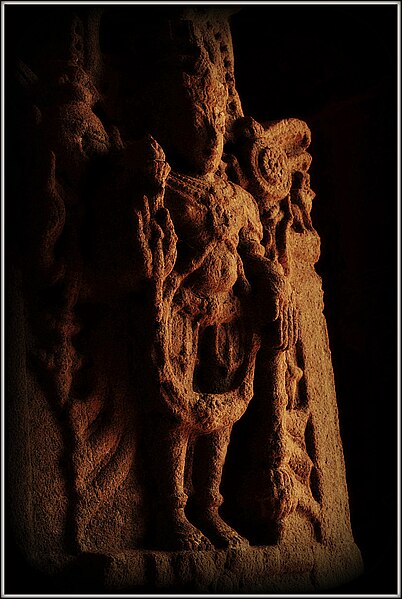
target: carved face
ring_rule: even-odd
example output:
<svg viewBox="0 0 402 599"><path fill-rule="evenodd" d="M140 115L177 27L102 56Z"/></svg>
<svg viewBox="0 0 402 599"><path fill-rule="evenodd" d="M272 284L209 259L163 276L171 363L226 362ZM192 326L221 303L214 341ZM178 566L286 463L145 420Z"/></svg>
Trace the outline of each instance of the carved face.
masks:
<svg viewBox="0 0 402 599"><path fill-rule="evenodd" d="M188 145L186 149L189 160L197 171L204 173L213 172L217 169L222 156L224 140L226 115L227 89L219 80L217 69L210 63L205 65L207 70L200 76L183 74L183 93L191 104L191 109L184 119L185 133Z"/></svg>
<svg viewBox="0 0 402 599"><path fill-rule="evenodd" d="M162 146L173 169L192 174L204 174L213 172L217 169L222 156L224 139L228 91L224 71L218 61L215 63L207 50L200 32L191 26L185 42L178 43L163 62L163 67L154 70L152 86L149 90L151 101L148 110L151 133Z"/></svg>

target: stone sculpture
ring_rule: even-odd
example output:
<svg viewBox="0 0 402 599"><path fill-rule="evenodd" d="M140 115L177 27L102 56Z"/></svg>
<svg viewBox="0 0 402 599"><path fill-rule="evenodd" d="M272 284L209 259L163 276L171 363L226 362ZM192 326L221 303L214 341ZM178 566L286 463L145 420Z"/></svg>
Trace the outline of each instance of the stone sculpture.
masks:
<svg viewBox="0 0 402 599"><path fill-rule="evenodd" d="M26 239L15 247L20 260L10 287L16 329L12 368L19 378L12 390L11 427L22 432L10 451L14 485L15 536L25 539L25 553L36 566L62 579L67 567L80 567L85 556L106 556L101 579L108 589L174 588L187 585L200 590L236 590L309 589L337 585L360 572L360 554L352 539L320 280L313 267L319 256L319 239L309 218L313 195L308 177L310 132L306 124L294 118L261 124L244 115L236 89L228 10L183 7L141 23L132 6L132 18L120 17L118 8L69 10L62 26L69 25L51 61L42 61L40 73L19 62L17 80L34 149L24 157L26 177L19 189L26 221ZM239 441L231 450L235 423ZM116 27L120 43L109 32Z"/></svg>

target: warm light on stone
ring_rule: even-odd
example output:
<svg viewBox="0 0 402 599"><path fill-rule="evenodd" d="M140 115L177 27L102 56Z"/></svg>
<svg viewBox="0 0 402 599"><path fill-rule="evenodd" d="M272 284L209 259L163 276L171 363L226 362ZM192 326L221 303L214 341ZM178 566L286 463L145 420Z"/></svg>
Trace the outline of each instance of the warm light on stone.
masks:
<svg viewBox="0 0 402 599"><path fill-rule="evenodd" d="M314 266L320 256L320 240L310 216L314 194L310 188L310 131L306 123L296 118L260 123L245 114L236 88L229 11L184 6L143 25L129 15L118 36L109 34L114 8L84 9L75 17L71 6L57 36L53 54L35 75L22 61L18 67L21 95L28 104L26 131L32 141L26 167L26 234L21 242L24 257L9 285L12 302L10 319L15 333L10 349L15 366L10 424L15 432L10 453L13 472L13 530L27 558L39 570L59 577L88 576L96 589L112 592L187 590L234 593L312 592L344 584L361 574L362 561L351 530L345 472L321 282Z"/></svg>

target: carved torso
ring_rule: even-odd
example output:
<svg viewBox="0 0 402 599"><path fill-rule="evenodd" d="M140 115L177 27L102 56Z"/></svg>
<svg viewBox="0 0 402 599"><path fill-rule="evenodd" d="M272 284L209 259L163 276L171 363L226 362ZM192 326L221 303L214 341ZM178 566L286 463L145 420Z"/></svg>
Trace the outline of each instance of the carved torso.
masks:
<svg viewBox="0 0 402 599"><path fill-rule="evenodd" d="M179 244L178 261L179 268L186 270L189 261L200 255L204 255L198 267L185 281L184 285L205 298L213 299L216 294L230 294L239 276L239 254L240 234L253 238L257 244L262 240L262 229L258 214L258 209L252 196L236 185L216 175L212 175L202 178L196 178L180 175L171 174L167 183L166 204L170 212L182 246L182 252Z"/></svg>

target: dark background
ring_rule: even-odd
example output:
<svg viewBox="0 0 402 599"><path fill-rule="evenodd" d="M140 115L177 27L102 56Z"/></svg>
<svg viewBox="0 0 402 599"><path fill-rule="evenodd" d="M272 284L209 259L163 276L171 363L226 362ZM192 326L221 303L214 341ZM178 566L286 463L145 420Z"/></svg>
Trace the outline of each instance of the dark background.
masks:
<svg viewBox="0 0 402 599"><path fill-rule="evenodd" d="M329 591L343 593L396 593L397 433L396 281L397 197L396 183L397 169L396 75L397 5L327 5L318 3L313 5L245 5L232 19L237 86L245 113L261 122L292 117L306 120L312 131L311 185L317 195L311 215L322 240L322 256L316 268L323 279L325 307L335 374L341 431L345 457L352 523L355 539L362 552L366 570L362 577L342 588ZM26 54L28 39L33 53L38 52L42 40L34 36L35 17L43 23L43 6L7 5L6 10L6 34L14 49L20 45ZM24 565L10 538L8 542L9 592L52 592L51 587L44 588L45 581ZM159 7L154 5L147 8L156 13Z"/></svg>

